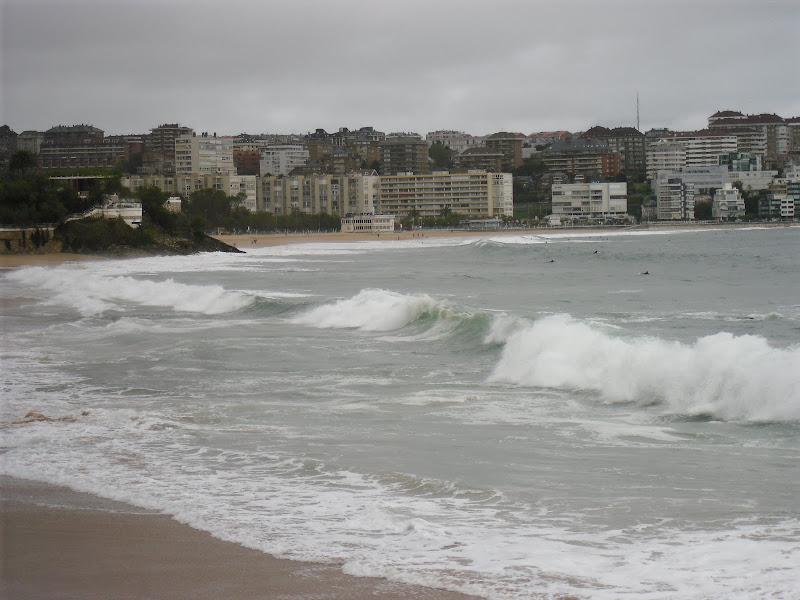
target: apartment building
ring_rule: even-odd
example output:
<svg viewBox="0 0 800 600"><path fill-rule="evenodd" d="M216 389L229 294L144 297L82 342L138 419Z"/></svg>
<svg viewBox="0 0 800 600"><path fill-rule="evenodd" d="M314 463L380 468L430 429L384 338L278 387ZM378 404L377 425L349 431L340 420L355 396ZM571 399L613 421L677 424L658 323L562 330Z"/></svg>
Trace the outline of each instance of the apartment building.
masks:
<svg viewBox="0 0 800 600"><path fill-rule="evenodd" d="M653 141L663 141L672 142L682 145L685 150L685 167L711 167L719 165L719 155L738 151L737 136L731 133L719 130L703 130L694 132L669 132Z"/></svg>
<svg viewBox="0 0 800 600"><path fill-rule="evenodd" d="M261 178L259 186L259 209L276 215L296 212L315 213L324 213L341 216L374 212L379 188L377 175L348 174L339 176L333 175L318 174L314 175L279 177L273 176Z"/></svg>
<svg viewBox="0 0 800 600"><path fill-rule="evenodd" d="M552 213L564 219L579 221L602 222L627 219L627 183L576 183L572 184L553 184L552 189Z"/></svg>
<svg viewBox="0 0 800 600"><path fill-rule="evenodd" d="M112 168L126 156L126 146L118 139L105 138L104 131L90 125L76 125L74 126L56 126L44 132L39 149L38 163L40 168L50 170L55 169L98 168Z"/></svg>
<svg viewBox="0 0 800 600"><path fill-rule="evenodd" d="M621 170L627 173L646 172L646 144L644 134L632 127L621 127L610 129L600 126L594 126L581 136L585 139L597 139L619 153Z"/></svg>
<svg viewBox="0 0 800 600"><path fill-rule="evenodd" d="M558 142L554 143L540 154L542 160L550 173L562 172L574 176L579 174L586 178L593 176L601 176L605 178L610 178L618 175L621 171L620 155L601 141L576 139L566 142Z"/></svg>
<svg viewBox="0 0 800 600"><path fill-rule="evenodd" d="M741 192L731 184L729 183L722 188L715 191L712 203L712 218L719 220L731 220L745 215L745 204Z"/></svg>
<svg viewBox="0 0 800 600"><path fill-rule="evenodd" d="M417 133L392 133L379 143L381 158L381 174L389 175L412 172L420 174L429 173L428 145Z"/></svg>
<svg viewBox="0 0 800 600"><path fill-rule="evenodd" d="M458 154L463 154L466 150L483 145L483 138L452 130L441 130L427 133L426 138L426 143L430 146L438 142L448 147Z"/></svg>
<svg viewBox="0 0 800 600"><path fill-rule="evenodd" d="M303 166L309 158L309 152L303 145L297 144L288 144L284 145L272 145L266 146L261 149L260 172L261 176L278 175L289 175L294 168Z"/></svg>
<svg viewBox="0 0 800 600"><path fill-rule="evenodd" d="M646 151L646 171L648 179L653 180L659 171L677 171L686 166L686 149L684 145L677 142L664 139L658 139L648 144Z"/></svg>
<svg viewBox="0 0 800 600"><path fill-rule="evenodd" d="M403 216L415 211L420 217L437 217L446 209L454 213L484 217L505 216L513 216L513 198L512 177L511 173L490 173L483 171L471 171L467 173L451 173L445 171L429 174L402 173L395 175L383 175L379 177L378 212Z"/></svg>
<svg viewBox="0 0 800 600"><path fill-rule="evenodd" d="M775 114L746 115L737 111L721 111L708 118L708 127L733 133L741 138L739 151L746 152L754 152L764 156L774 157L790 152L790 131L786 120Z"/></svg>
<svg viewBox="0 0 800 600"><path fill-rule="evenodd" d="M206 133L199 135L183 135L175 138L175 175L206 174L226 175L231 176L237 175L233 159L233 138L210 136Z"/></svg>
<svg viewBox="0 0 800 600"><path fill-rule="evenodd" d="M487 136L484 140L484 145L489 149L501 153L503 157L501 168L505 172L510 172L519 167L522 163L522 146L526 138L520 134L505 132L499 132Z"/></svg>
<svg viewBox="0 0 800 600"><path fill-rule="evenodd" d="M472 170L485 170L489 172L503 172L502 168L504 157L503 153L497 150L493 150L485 146L474 146L457 155L454 160L455 164L459 169L467 171Z"/></svg>
<svg viewBox="0 0 800 600"><path fill-rule="evenodd" d="M130 175L122 179L123 184L135 193L143 186L155 186L169 194L179 194L187 197L193 192L205 189L214 189L223 191L228 196L237 196L242 194L242 206L251 211L256 211L258 207L258 189L256 176L216 174L208 173L183 173L179 174Z"/></svg>
<svg viewBox="0 0 800 600"><path fill-rule="evenodd" d="M694 205L695 201L694 192L694 185L690 183L685 183L679 178L670 178L661 186L656 196L657 208L657 219L671 221L689 221L694 220Z"/></svg>

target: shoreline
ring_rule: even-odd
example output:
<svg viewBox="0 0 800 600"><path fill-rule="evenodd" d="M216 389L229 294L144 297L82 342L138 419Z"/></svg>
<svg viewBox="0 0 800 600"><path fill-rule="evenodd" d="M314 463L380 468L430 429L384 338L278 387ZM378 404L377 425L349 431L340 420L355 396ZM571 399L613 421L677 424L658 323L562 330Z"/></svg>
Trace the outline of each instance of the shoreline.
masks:
<svg viewBox="0 0 800 600"><path fill-rule="evenodd" d="M0 595L9 600L28 598L52 598L89 600L111 598L169 598L173 600L299 600L312 597L319 600L475 600L479 598L444 590L391 582L385 579L345 575L339 566L282 559L213 537L208 533L180 523L168 515L58 486L0 475L0 505L3 561Z"/></svg>
<svg viewBox="0 0 800 600"><path fill-rule="evenodd" d="M798 222L734 223L704 222L676 223L660 223L656 222L630 226L608 227L589 226L585 227L514 228L490 230L433 229L421 229L380 234L374 233L330 232L242 234L211 235L211 237L235 247L245 253L250 249L305 243L323 243L408 240L423 238L502 236L511 235L541 235L585 233L600 234L616 232L677 231L691 229L720 229L794 227L800 226ZM18 254L0 254L0 270L29 266L52 266L70 262L89 260L117 260L131 257L119 256L61 253Z"/></svg>

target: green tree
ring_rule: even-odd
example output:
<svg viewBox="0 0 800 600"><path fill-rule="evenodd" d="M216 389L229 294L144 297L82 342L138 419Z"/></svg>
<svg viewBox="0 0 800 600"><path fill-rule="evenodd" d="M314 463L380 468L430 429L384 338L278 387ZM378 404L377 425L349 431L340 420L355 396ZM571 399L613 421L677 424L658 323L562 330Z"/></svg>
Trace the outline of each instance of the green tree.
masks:
<svg viewBox="0 0 800 600"><path fill-rule="evenodd" d="M9 162L9 171L25 174L35 170L38 165L38 160L34 154L25 150L20 150L11 155Z"/></svg>
<svg viewBox="0 0 800 600"><path fill-rule="evenodd" d="M454 164L454 158L457 153L448 146L441 142L437 141L429 147L428 153L434 164L435 170L447 170L452 168Z"/></svg>

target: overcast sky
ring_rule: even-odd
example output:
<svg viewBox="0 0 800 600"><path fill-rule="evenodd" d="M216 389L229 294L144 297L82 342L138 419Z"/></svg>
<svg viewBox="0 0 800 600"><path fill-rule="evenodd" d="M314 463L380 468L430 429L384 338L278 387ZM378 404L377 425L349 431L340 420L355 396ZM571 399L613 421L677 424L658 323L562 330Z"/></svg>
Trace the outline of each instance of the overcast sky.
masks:
<svg viewBox="0 0 800 600"><path fill-rule="evenodd" d="M169 0L1 0L2 75L0 121L18 132L83 123L95 125L109 134L141 133L168 121L227 136L242 133L292 133L372 126L384 132L453 129L479 135L502 131L584 130L594 125L636 126L636 91L640 98L641 128L701 129L709 115L722 109L800 117L800 2L793 0Z"/></svg>

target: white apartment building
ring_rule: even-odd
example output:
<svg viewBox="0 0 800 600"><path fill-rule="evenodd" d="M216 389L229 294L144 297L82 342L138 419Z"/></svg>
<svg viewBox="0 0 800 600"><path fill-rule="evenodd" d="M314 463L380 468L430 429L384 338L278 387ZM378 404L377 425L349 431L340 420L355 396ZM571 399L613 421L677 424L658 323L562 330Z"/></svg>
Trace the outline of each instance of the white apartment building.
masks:
<svg viewBox="0 0 800 600"><path fill-rule="evenodd" d="M415 210L420 217L439 217L445 209L457 214L474 215L483 217L504 216L513 216L513 198L512 175L508 173L490 173L476 170L461 174L451 174L445 171L428 174L401 173L396 175L380 176L380 186L377 208L379 212L404 216Z"/></svg>
<svg viewBox="0 0 800 600"><path fill-rule="evenodd" d="M198 174L237 175L233 159L233 138L227 137L210 137L206 134L198 136L194 135L185 135L175 138L175 167L176 175Z"/></svg>
<svg viewBox="0 0 800 600"><path fill-rule="evenodd" d="M733 181L730 176L730 172L724 167L717 166L715 167L687 167L674 171L658 171L650 186L657 197L662 186L669 185L671 180L676 179L680 180L683 184L691 184L696 194L707 193L711 193L711 190L723 188L726 184Z"/></svg>
<svg viewBox="0 0 800 600"><path fill-rule="evenodd" d="M685 146L677 142L664 139L659 139L648 145L646 149L646 167L647 177L653 179L658 171L676 171L686 166L686 150Z"/></svg>
<svg viewBox="0 0 800 600"><path fill-rule="evenodd" d="M271 145L265 146L260 149L261 156L260 167L260 173L262 177L273 175L289 175L294 168L304 166L309 157L309 152L305 147L299 144L284 144L280 145Z"/></svg>
<svg viewBox="0 0 800 600"><path fill-rule="evenodd" d="M441 130L427 133L426 137L426 141L429 147L437 142L440 142L454 151L459 154L470 148L481 146L483 142L483 138L452 130Z"/></svg>
<svg viewBox="0 0 800 600"><path fill-rule="evenodd" d="M554 215L572 220L586 220L603 222L611 220L627 218L627 183L576 183L574 184L553 184L552 189L552 209Z"/></svg>
<svg viewBox="0 0 800 600"><path fill-rule="evenodd" d="M712 218L720 220L728 220L745 215L745 204L741 192L731 184L729 183L722 188L715 191L712 203Z"/></svg>
<svg viewBox="0 0 800 600"><path fill-rule="evenodd" d="M664 141L677 143L683 146L686 152L685 161L685 167L700 167L719 166L719 154L727 154L738 151L736 134L728 134L705 131L698 132L688 132L674 133L658 138L654 142Z"/></svg>
<svg viewBox="0 0 800 600"><path fill-rule="evenodd" d="M691 183L684 183L680 178L674 177L669 179L659 186L658 192L656 196L657 208L657 220L686 221L694 220L694 185Z"/></svg>
<svg viewBox="0 0 800 600"><path fill-rule="evenodd" d="M376 202L379 187L377 175L348 174L350 175L320 175L280 177L276 176L262 177L260 181L258 203L260 210L278 215L299 212L315 214L324 212L328 214L342 216L375 212Z"/></svg>

